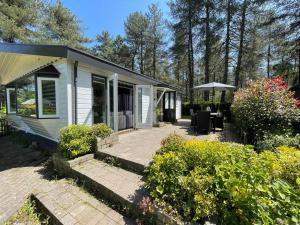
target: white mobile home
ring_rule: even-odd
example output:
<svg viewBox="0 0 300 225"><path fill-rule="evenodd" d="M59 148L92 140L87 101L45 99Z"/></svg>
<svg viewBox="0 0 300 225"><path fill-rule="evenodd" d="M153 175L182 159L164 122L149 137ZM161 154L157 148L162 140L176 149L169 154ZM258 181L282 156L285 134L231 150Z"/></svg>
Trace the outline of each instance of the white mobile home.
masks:
<svg viewBox="0 0 300 225"><path fill-rule="evenodd" d="M163 113L162 120L172 122L181 117L181 96L175 89L164 83L84 52L67 46L53 45L33 45L0 43L0 84L6 87L7 112L9 120L14 127L27 133L57 142L60 128L72 124L86 124L90 125L102 122L106 123L115 131L132 128L151 128L157 121L158 106Z"/></svg>

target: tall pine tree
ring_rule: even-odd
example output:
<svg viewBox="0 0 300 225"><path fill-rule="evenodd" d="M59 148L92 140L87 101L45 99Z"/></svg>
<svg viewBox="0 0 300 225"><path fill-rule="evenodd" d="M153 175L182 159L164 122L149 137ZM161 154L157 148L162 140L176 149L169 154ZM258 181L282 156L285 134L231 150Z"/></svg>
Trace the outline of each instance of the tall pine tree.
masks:
<svg viewBox="0 0 300 225"><path fill-rule="evenodd" d="M83 48L83 44L91 41L83 35L82 30L80 23L75 15L58 0L54 5L50 4L46 6L45 12L45 16L43 20L41 31L42 35L40 42L44 43L48 43L63 44L68 45L72 47Z"/></svg>
<svg viewBox="0 0 300 225"><path fill-rule="evenodd" d="M41 15L41 11L42 5L39 0L0 0L0 40L7 42L21 42L26 43L34 41L38 34L37 29L39 23L39 19Z"/></svg>

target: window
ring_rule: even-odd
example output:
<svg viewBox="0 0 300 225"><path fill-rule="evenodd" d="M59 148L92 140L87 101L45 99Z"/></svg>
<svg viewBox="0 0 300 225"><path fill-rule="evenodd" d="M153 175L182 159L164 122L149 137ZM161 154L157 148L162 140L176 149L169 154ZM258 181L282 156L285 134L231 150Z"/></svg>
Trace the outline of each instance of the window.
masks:
<svg viewBox="0 0 300 225"><path fill-rule="evenodd" d="M165 109L169 109L169 92L166 92L164 98L165 96Z"/></svg>
<svg viewBox="0 0 300 225"><path fill-rule="evenodd" d="M16 93L15 88L8 88L6 89L7 101L7 113L16 113Z"/></svg>
<svg viewBox="0 0 300 225"><path fill-rule="evenodd" d="M41 118L45 118L58 117L58 106L57 101L58 97L57 78L49 78L39 77L37 78L38 84L38 96L39 116Z"/></svg>
<svg viewBox="0 0 300 225"><path fill-rule="evenodd" d="M21 79L17 81L17 114L23 116L36 117L36 93L35 78L34 74L29 76Z"/></svg>
<svg viewBox="0 0 300 225"><path fill-rule="evenodd" d="M106 118L107 114L107 105L106 86L106 79L101 77L95 76L93 76L92 87L93 85L93 111L94 123L105 123L107 122Z"/></svg>
<svg viewBox="0 0 300 225"><path fill-rule="evenodd" d="M170 93L170 109L174 109L174 103L175 97L174 92L170 92L169 95Z"/></svg>

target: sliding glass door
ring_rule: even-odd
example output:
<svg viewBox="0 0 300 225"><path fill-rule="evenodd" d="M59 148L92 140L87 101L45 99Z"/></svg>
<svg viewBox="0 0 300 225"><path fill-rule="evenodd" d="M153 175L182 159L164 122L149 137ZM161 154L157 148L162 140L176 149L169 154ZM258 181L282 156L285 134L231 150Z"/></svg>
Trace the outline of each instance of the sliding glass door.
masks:
<svg viewBox="0 0 300 225"><path fill-rule="evenodd" d="M98 76L93 76L92 87L93 85L93 114L94 124L99 123L107 123L107 94L106 79Z"/></svg>
<svg viewBox="0 0 300 225"><path fill-rule="evenodd" d="M134 116L133 115L133 85L122 82L118 82L118 119L119 123L118 126L119 130L128 129L133 127Z"/></svg>

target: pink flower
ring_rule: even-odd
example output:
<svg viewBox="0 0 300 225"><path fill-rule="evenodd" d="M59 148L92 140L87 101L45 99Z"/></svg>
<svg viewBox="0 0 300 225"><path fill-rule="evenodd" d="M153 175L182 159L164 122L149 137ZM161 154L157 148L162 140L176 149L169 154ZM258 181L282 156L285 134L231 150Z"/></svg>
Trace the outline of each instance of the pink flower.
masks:
<svg viewBox="0 0 300 225"><path fill-rule="evenodd" d="M300 106L300 100L295 99L294 102L295 105Z"/></svg>

